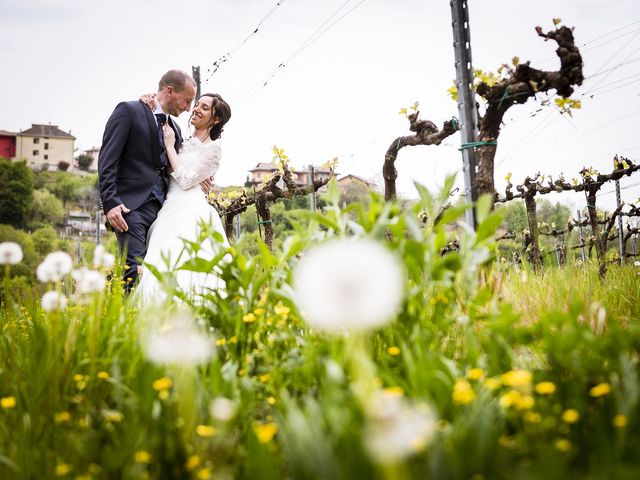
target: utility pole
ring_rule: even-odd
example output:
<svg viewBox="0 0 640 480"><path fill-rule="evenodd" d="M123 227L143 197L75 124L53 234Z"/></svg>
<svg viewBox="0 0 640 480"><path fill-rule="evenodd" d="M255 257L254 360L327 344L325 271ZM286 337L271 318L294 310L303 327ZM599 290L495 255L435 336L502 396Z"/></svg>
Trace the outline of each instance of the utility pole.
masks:
<svg viewBox="0 0 640 480"><path fill-rule="evenodd" d="M192 66L192 76L194 80L196 83L196 101L201 95L201 89L200 70L200 66Z"/></svg>
<svg viewBox="0 0 640 480"><path fill-rule="evenodd" d="M307 183L312 186L312 189L310 199L310 208L312 212L316 212L316 194L313 188L314 182L314 169L313 165L309 165L308 167L309 171L308 175L308 179Z"/></svg>
<svg viewBox="0 0 640 480"><path fill-rule="evenodd" d="M96 213L95 219L96 225L96 245L100 245L101 241L101 232L100 228L101 224L101 213L99 209Z"/></svg>
<svg viewBox="0 0 640 480"><path fill-rule="evenodd" d="M623 230L623 224L622 217L619 213L617 220L618 226L618 237L619 241L620 263L621 265L625 263L624 253L625 247L624 249ZM616 179L615 182L616 200L618 209L622 205L621 198L620 188L620 184L619 179Z"/></svg>
<svg viewBox="0 0 640 480"><path fill-rule="evenodd" d="M457 90L458 94L458 108L461 125L460 129L462 144L463 169L466 198L468 202L474 202L474 207L466 211L466 221L475 231L476 227L475 204L477 197L475 182L476 164L475 148L469 146L476 142L478 137L477 112L473 88L473 76L469 19L467 0L451 0L452 24L453 31Z"/></svg>

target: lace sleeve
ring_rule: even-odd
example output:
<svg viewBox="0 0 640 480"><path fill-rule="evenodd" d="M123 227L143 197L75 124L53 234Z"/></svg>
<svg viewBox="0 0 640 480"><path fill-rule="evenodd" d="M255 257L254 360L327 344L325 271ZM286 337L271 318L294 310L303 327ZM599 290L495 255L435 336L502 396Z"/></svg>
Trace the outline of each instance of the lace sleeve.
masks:
<svg viewBox="0 0 640 480"><path fill-rule="evenodd" d="M214 174L218 169L221 156L221 150L218 144L208 144L201 147L197 160L192 164L183 162L180 167L171 173L172 176L183 190L186 190L193 187Z"/></svg>

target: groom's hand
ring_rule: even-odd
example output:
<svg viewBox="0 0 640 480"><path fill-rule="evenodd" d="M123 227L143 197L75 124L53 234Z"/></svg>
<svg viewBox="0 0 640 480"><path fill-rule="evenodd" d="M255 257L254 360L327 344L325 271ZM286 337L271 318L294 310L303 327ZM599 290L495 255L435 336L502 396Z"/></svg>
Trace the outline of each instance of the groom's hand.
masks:
<svg viewBox="0 0 640 480"><path fill-rule="evenodd" d="M123 217L123 213L129 213L130 211L124 204L120 204L107 212L107 219L114 229L119 232L123 232L128 230L128 226Z"/></svg>

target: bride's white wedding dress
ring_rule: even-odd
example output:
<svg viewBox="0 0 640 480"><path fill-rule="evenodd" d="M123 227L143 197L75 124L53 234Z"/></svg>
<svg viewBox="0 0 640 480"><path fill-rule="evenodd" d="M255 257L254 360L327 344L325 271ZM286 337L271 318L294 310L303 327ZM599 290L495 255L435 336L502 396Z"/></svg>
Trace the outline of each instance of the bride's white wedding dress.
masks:
<svg viewBox="0 0 640 480"><path fill-rule="evenodd" d="M228 247L228 243L222 222L217 212L208 202L198 183L214 174L219 166L221 154L219 145L214 142L201 143L197 138L191 138L183 144L179 154L181 166L172 173L165 201L149 231L147 245L147 253L143 262L152 265L161 272L172 271L190 259L189 252L184 249L183 239L194 242L198 240L202 231L201 222L206 222L211 230L219 231L223 238L223 244L209 237L199 245L198 257L210 260L223 248ZM201 273L182 270L174 272L178 287L189 295L207 292L211 289L224 289L224 282L214 273ZM166 299L167 294L155 275L143 264L140 281L134 294L144 303L156 303Z"/></svg>

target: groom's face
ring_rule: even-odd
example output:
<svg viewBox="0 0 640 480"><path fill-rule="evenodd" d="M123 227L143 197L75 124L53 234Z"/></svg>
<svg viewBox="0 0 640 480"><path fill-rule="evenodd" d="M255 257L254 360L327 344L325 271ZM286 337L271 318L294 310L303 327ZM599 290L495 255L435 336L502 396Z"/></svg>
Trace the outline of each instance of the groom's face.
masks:
<svg viewBox="0 0 640 480"><path fill-rule="evenodd" d="M174 90L173 87L168 87L167 95L169 100L168 105L163 107L166 113L174 116L178 116L182 113L190 110L194 98L196 93L195 87L190 83L186 82L182 89L179 91Z"/></svg>

